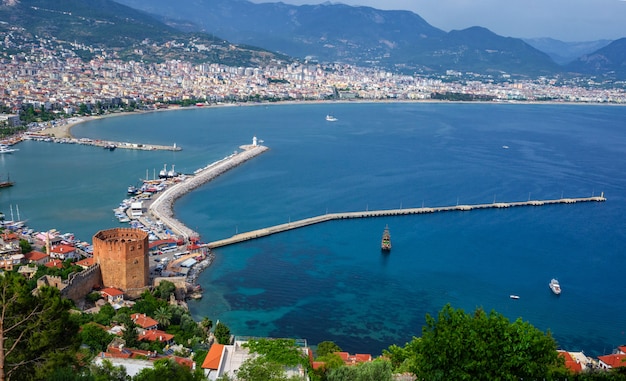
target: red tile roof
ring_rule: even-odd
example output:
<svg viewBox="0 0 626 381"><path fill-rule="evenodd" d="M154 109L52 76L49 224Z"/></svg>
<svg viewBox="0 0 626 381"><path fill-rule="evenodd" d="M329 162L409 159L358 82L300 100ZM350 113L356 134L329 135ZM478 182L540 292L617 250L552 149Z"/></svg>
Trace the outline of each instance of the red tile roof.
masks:
<svg viewBox="0 0 626 381"><path fill-rule="evenodd" d="M50 268L63 268L63 265L61 260L55 259L53 259L43 265Z"/></svg>
<svg viewBox="0 0 626 381"><path fill-rule="evenodd" d="M31 251L31 252L24 254L26 260L29 261L33 261L35 262L48 258L48 255L42 252L36 251Z"/></svg>
<svg viewBox="0 0 626 381"><path fill-rule="evenodd" d="M100 293L105 296L109 296L113 297L117 296L124 295L124 292L116 288L110 287L100 290Z"/></svg>
<svg viewBox="0 0 626 381"><path fill-rule="evenodd" d="M626 353L626 345L622 346L619 346L618 349L620 352L625 353Z"/></svg>
<svg viewBox="0 0 626 381"><path fill-rule="evenodd" d="M143 314L136 313L131 315L131 319L139 326L145 329L154 328L158 327L158 322L150 317Z"/></svg>
<svg viewBox="0 0 626 381"><path fill-rule="evenodd" d="M143 340L163 342L167 342L171 341L174 337L174 335L169 334L163 331L157 330L147 330L143 332L145 333L139 335L138 338L140 341Z"/></svg>
<svg viewBox="0 0 626 381"><path fill-rule="evenodd" d="M95 264L94 258L93 257L89 257L87 258L86 258L76 262L76 265L86 268L90 267Z"/></svg>
<svg viewBox="0 0 626 381"><path fill-rule="evenodd" d="M215 343L211 347L204 360L202 366L203 369L208 369L217 370L219 366L222 356L224 345Z"/></svg>
<svg viewBox="0 0 626 381"><path fill-rule="evenodd" d="M583 368L582 369L582 364L574 359L569 352L563 351L559 351L559 355L563 357L565 360L565 366L570 370L576 373L582 372Z"/></svg>
<svg viewBox="0 0 626 381"><path fill-rule="evenodd" d="M357 354L351 355L347 352L335 352L335 354L339 355L346 365L353 365L359 363L367 362L372 361L372 356L369 354Z"/></svg>
<svg viewBox="0 0 626 381"><path fill-rule="evenodd" d="M76 248L73 246L65 244L60 244L51 248L50 250L52 253L65 254L75 252Z"/></svg>
<svg viewBox="0 0 626 381"><path fill-rule="evenodd" d="M622 367L626 366L626 355L624 354L610 354L612 355L598 356L598 357L601 361L613 368Z"/></svg>

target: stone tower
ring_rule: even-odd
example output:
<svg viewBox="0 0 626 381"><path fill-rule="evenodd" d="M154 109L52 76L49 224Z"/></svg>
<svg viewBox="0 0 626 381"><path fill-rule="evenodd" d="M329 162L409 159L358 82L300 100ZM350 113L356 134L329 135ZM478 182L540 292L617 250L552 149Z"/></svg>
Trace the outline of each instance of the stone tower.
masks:
<svg viewBox="0 0 626 381"><path fill-rule="evenodd" d="M100 264L104 287L116 287L125 291L129 296L138 295L149 285L149 264L148 251L149 247L148 234L142 230L129 228L116 228L100 231L93 236L94 262Z"/></svg>

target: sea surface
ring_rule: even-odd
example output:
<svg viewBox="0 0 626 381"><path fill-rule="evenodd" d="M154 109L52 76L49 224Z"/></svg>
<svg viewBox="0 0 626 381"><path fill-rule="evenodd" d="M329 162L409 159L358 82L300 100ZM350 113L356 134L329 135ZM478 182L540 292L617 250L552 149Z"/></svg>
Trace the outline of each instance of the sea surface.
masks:
<svg viewBox="0 0 626 381"><path fill-rule="evenodd" d="M605 194L607 202L440 213L327 222L215 250L215 263L198 278L205 291L202 300L189 302L193 316L226 323L235 335L305 338L312 346L327 339L336 342L344 351L377 354L392 344L402 345L421 333L426 314L436 315L447 302L470 313L477 308L498 311L513 320L519 318L553 334L560 347L593 355L608 353L626 342L625 264L626 222L626 108L611 106L412 103L325 103L244 107L214 107L107 118L80 124L71 131L78 137L181 146L180 152L110 151L88 146L27 141L18 145L19 152L0 156L0 177L9 176L16 186L0 190L0 207L11 220L11 210L36 230L59 229L89 241L98 230L119 226L112 211L126 195L126 188L158 173L165 166L186 174L228 155L257 136L270 150L178 200L174 213L207 242L259 228L333 212L582 197ZM380 240L384 226L389 225L393 244L390 255L381 255ZM548 283L553 276L561 282L563 293L558 297L549 292ZM324 121L328 113L338 118L336 122Z"/></svg>

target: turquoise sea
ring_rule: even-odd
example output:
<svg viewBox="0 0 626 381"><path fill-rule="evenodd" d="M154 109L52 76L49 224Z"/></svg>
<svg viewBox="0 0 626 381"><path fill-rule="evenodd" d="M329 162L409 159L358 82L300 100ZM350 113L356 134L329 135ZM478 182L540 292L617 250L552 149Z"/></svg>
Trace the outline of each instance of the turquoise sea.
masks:
<svg viewBox="0 0 626 381"><path fill-rule="evenodd" d="M401 345L420 334L427 313L435 315L447 303L470 312L479 307L526 320L542 330L550 330L562 348L598 356L626 343L626 313L624 271L626 226L626 108L610 106L411 103L328 103L208 108L107 118L78 125L72 132L80 137L183 146L180 152L109 151L86 146L37 142L20 143L18 152L0 157L0 176L9 176L16 186L0 190L0 207L8 216L18 208L31 227L40 230L55 228L87 240L98 230L118 226L112 211L125 196L126 187L173 164L178 172L190 172L226 156L256 135L270 150L177 201L175 215L201 234L205 242L242 232L331 212L498 202L592 196L604 192L608 202L444 213L328 222L216 250L216 262L198 278L205 290L203 300L190 302L192 314L224 322L238 335L305 338L312 344L331 339L346 351L377 354L393 343ZM389 256L380 255L380 238L385 224L390 227L394 247ZM559 278L564 292L558 298L550 292L547 284L552 277ZM338 118L337 122L324 121L329 112ZM510 294L520 295L520 300L509 299Z"/></svg>

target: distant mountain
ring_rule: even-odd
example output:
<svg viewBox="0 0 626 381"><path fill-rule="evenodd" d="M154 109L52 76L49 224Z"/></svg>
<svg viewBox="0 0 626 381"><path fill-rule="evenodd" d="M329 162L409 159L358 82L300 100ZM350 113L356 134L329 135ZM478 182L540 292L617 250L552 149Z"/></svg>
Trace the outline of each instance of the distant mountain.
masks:
<svg viewBox="0 0 626 381"><path fill-rule="evenodd" d="M227 41L210 35L199 33L187 33L168 26L146 13L110 0L3 0L0 4L0 32L22 33L24 41L33 40L34 36L60 42L66 42L65 46L80 44L93 47L111 49L119 58L149 61L156 61L168 59L182 59L193 62L221 62L233 65L254 64L277 57L274 53L251 47L236 47ZM88 55L88 50L84 49L79 53Z"/></svg>
<svg viewBox="0 0 626 381"><path fill-rule="evenodd" d="M626 37L612 42L612 43L592 53L583 56L567 65L567 69L571 72L592 75L596 75L605 77L609 79L626 79Z"/></svg>
<svg viewBox="0 0 626 381"><path fill-rule="evenodd" d="M343 62L363 66L377 66L409 72L440 73L449 69L485 73L504 72L523 75L552 74L560 69L546 54L517 39L500 37L483 28L473 28L447 33L430 25L417 14L407 11L385 11L372 8L329 3L297 6L280 3L255 4L246 0L198 0L186 2L173 2L169 0L115 0L121 3L160 16L168 25L185 30L200 30L222 36L236 42L255 45L297 57L322 61Z"/></svg>
<svg viewBox="0 0 626 381"><path fill-rule="evenodd" d="M611 40L602 40L582 42L566 42L550 38L535 38L531 39L522 39L527 43L537 49L547 54L558 64L565 65L586 54L591 53L606 46L612 42Z"/></svg>

